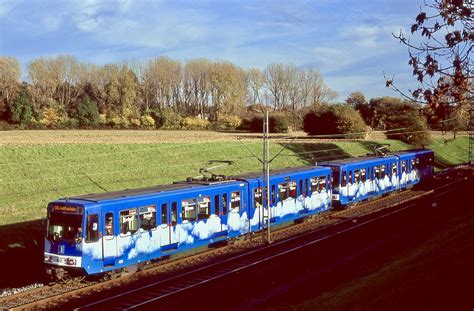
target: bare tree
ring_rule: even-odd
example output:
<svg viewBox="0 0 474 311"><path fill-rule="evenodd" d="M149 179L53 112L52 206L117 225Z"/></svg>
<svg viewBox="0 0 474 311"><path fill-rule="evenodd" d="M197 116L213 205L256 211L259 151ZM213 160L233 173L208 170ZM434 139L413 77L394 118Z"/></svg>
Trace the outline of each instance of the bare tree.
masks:
<svg viewBox="0 0 474 311"><path fill-rule="evenodd" d="M247 75L248 91L249 102L251 105L256 104L262 104L261 93L262 90L264 85L265 79L263 74L259 69L255 68L252 68L247 71Z"/></svg>
<svg viewBox="0 0 474 311"><path fill-rule="evenodd" d="M20 81L21 71L19 63L16 58L12 57L0 57L0 117L6 107L16 96L19 90L20 86Z"/></svg>

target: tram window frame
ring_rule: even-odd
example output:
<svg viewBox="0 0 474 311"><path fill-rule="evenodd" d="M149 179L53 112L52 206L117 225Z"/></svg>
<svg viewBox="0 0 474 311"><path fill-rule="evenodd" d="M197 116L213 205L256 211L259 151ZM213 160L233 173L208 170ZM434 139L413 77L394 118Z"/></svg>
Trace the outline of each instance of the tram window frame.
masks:
<svg viewBox="0 0 474 311"><path fill-rule="evenodd" d="M392 163L392 174L398 175L398 165L396 163Z"/></svg>
<svg viewBox="0 0 474 311"><path fill-rule="evenodd" d="M169 224L168 217L168 204L166 203L162 203L161 206L161 223L162 225L166 224L167 225Z"/></svg>
<svg viewBox="0 0 474 311"><path fill-rule="evenodd" d="M380 179L381 177L381 170L380 166L374 166L373 173L374 171L374 176L376 179Z"/></svg>
<svg viewBox="0 0 474 311"><path fill-rule="evenodd" d="M226 193L225 192L222 196L222 215L227 215L228 213L228 194Z"/></svg>
<svg viewBox="0 0 474 311"><path fill-rule="evenodd" d="M139 208L139 228L145 231L148 231L156 229L157 224L156 217L156 205L150 205L146 206L143 206ZM144 224L148 221L148 225L145 228ZM150 219L149 219L144 218L149 216L148 215L151 215Z"/></svg>
<svg viewBox="0 0 474 311"><path fill-rule="evenodd" d="M346 187L347 185L347 174L346 174L347 172L346 171L342 171L341 176L341 187Z"/></svg>
<svg viewBox="0 0 474 311"><path fill-rule="evenodd" d="M104 219L104 223L105 235L107 237L114 237L114 213L112 212L107 212L105 215ZM108 219L111 219L111 229L109 232L107 229Z"/></svg>
<svg viewBox="0 0 474 311"><path fill-rule="evenodd" d="M317 177L310 177L310 187L311 193L315 193L319 191L319 178Z"/></svg>
<svg viewBox="0 0 474 311"><path fill-rule="evenodd" d="M178 222L179 213L178 212L178 204L175 200L171 205L170 222L172 226L175 226Z"/></svg>
<svg viewBox="0 0 474 311"><path fill-rule="evenodd" d="M402 160L401 163L401 171L402 173L406 173L407 171L407 165L406 160Z"/></svg>
<svg viewBox="0 0 474 311"><path fill-rule="evenodd" d="M299 180L299 194L300 196L304 196L305 195L304 193L303 180L301 180L303 179Z"/></svg>
<svg viewBox="0 0 474 311"><path fill-rule="evenodd" d="M306 197L308 194L309 187L309 183L308 178L305 178L305 183L304 190L305 188L304 192Z"/></svg>
<svg viewBox="0 0 474 311"><path fill-rule="evenodd" d="M358 184L359 183L361 178L360 179L361 174L361 170L354 170L354 183Z"/></svg>
<svg viewBox="0 0 474 311"><path fill-rule="evenodd" d="M200 220L207 219L210 217L211 211L211 200L210 196L203 196L198 198L198 204L197 219ZM207 207L204 207L205 204L207 204Z"/></svg>
<svg viewBox="0 0 474 311"><path fill-rule="evenodd" d="M99 215L97 214L87 214L86 225L86 233L85 242L88 243L93 243L99 241L99 232L98 228L99 220Z"/></svg>
<svg viewBox="0 0 474 311"><path fill-rule="evenodd" d="M231 213L233 213L240 212L241 208L241 195L240 191L233 191L232 193L231 191L230 205L230 209ZM235 205L236 202L238 202L238 206Z"/></svg>
<svg viewBox="0 0 474 311"><path fill-rule="evenodd" d="M276 204L276 185L273 184L271 187L271 201L272 205Z"/></svg>
<svg viewBox="0 0 474 311"><path fill-rule="evenodd" d="M298 195L298 185L296 181L289 181L287 182L288 188L288 198L296 199ZM294 187L294 189L291 188Z"/></svg>
<svg viewBox="0 0 474 311"><path fill-rule="evenodd" d="M125 236L131 235L135 234L138 230L139 226L138 221L138 212L137 208L130 208L132 209L121 210L119 216L120 214L119 222L120 220L120 235ZM127 220L125 223L124 220L129 218L133 219L131 220L133 221ZM131 217L127 217L132 213L130 212L133 212ZM132 224L130 227L130 223ZM127 213L127 215L124 214Z"/></svg>
<svg viewBox="0 0 474 311"><path fill-rule="evenodd" d="M327 183L326 176L320 176L318 180L318 191L319 193L323 191L326 191L327 187ZM323 187L324 184L324 189Z"/></svg>
<svg viewBox="0 0 474 311"><path fill-rule="evenodd" d="M288 188L289 188L287 183L285 182L283 183L279 183L278 186L278 199L279 201L283 201L287 199L289 197L288 194Z"/></svg>
<svg viewBox="0 0 474 311"><path fill-rule="evenodd" d="M214 211L215 215L220 216L221 216L220 203L220 195L215 195L214 198Z"/></svg>
<svg viewBox="0 0 474 311"><path fill-rule="evenodd" d="M197 200L194 198L189 198L181 200L181 205L182 209L181 212L181 216L182 222L186 221L191 222L196 221L197 215Z"/></svg>
<svg viewBox="0 0 474 311"><path fill-rule="evenodd" d="M253 204L254 208L256 208L262 206L263 206L263 196L264 192L262 188L260 187L258 187L253 189ZM260 205L258 206L257 207L257 202ZM258 195L260 196L257 196Z"/></svg>

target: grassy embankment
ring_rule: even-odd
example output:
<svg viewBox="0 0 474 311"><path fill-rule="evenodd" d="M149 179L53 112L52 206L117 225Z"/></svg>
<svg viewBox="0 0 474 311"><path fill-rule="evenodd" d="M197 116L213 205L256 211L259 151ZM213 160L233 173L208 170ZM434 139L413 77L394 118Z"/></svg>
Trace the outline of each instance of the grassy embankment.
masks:
<svg viewBox="0 0 474 311"><path fill-rule="evenodd" d="M149 186L183 179L187 177L199 175L199 168L206 166L206 160L234 160L235 164L215 171L227 175L261 170L261 165L246 148L235 139L226 141L144 144L121 143L114 144L92 143L49 145L9 145L0 147L0 225L26 221L44 217L46 204L56 198L74 195ZM371 146L381 142L371 141L336 141L320 143L291 143L271 164L272 168L298 166L339 157L360 156L372 150ZM467 137L462 137L445 145L437 140L433 145L444 166L467 161ZM246 141L245 145L255 153L261 155L261 142L257 140ZM383 141L391 145L392 150L407 149L411 146L395 141ZM282 147L279 143L271 143L271 154L275 155Z"/></svg>

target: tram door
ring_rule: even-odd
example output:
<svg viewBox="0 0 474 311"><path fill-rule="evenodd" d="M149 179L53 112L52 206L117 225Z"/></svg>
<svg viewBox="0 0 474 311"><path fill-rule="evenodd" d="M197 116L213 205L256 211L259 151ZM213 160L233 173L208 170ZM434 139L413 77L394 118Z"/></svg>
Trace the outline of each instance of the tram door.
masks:
<svg viewBox="0 0 474 311"><path fill-rule="evenodd" d="M115 264L115 260L117 255L117 238L115 234L116 228L116 222L115 215L113 211L103 211L102 216L104 227L102 231L102 250L103 260L104 266L112 266Z"/></svg>
<svg viewBox="0 0 474 311"><path fill-rule="evenodd" d="M178 222L178 207L177 202L167 202L161 204L161 216L160 235L162 251L171 248L176 248L179 241L179 230L175 230Z"/></svg>

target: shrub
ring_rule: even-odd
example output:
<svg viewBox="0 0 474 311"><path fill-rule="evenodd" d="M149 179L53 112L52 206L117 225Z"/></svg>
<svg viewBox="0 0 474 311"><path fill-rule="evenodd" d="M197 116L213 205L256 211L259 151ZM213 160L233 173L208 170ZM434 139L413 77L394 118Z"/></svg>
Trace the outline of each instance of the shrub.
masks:
<svg viewBox="0 0 474 311"><path fill-rule="evenodd" d="M106 114L99 114L99 118L98 119L99 125L103 126L107 125L108 121L107 123L107 118Z"/></svg>
<svg viewBox="0 0 474 311"><path fill-rule="evenodd" d="M167 129L179 129L181 126L183 119L181 115L170 108L167 108L163 109L159 112L154 112L151 116L155 115L155 120L157 124L157 127Z"/></svg>
<svg viewBox="0 0 474 311"><path fill-rule="evenodd" d="M116 116L112 116L108 118L108 122L109 126L116 128L127 128L130 126L130 122L129 121L126 117Z"/></svg>
<svg viewBox="0 0 474 311"><path fill-rule="evenodd" d="M23 125L27 125L31 123L33 119L33 115L32 106L26 90L22 90L18 95L16 99L9 103L8 108L8 120L12 123Z"/></svg>
<svg viewBox="0 0 474 311"><path fill-rule="evenodd" d="M14 129L12 125L4 121L0 121L0 131L2 131L13 130Z"/></svg>
<svg viewBox="0 0 474 311"><path fill-rule="evenodd" d="M97 103L86 96L83 100L78 101L71 114L71 116L78 120L80 126L97 126L99 123L99 113Z"/></svg>
<svg viewBox="0 0 474 311"><path fill-rule="evenodd" d="M220 115L222 116L218 116L217 121L212 124L213 128L219 130L234 130L238 128L242 124L242 120L240 117L232 115Z"/></svg>
<svg viewBox="0 0 474 311"><path fill-rule="evenodd" d="M129 124L131 127L138 128L141 126L141 122L139 118L131 117L129 119Z"/></svg>
<svg viewBox="0 0 474 311"><path fill-rule="evenodd" d="M284 133L288 131L288 125L284 117L281 115L274 114L269 116L269 132L274 133ZM252 132L260 133L263 132L263 116L255 116L248 120L244 120L241 128L246 129Z"/></svg>
<svg viewBox="0 0 474 311"><path fill-rule="evenodd" d="M55 128L59 127L64 124L68 121L68 118L64 110L58 107L49 107L41 109L42 118L40 121L40 123L48 127L52 127Z"/></svg>
<svg viewBox="0 0 474 311"><path fill-rule="evenodd" d="M358 112L351 106L338 104L340 105L319 105L315 111L311 111L306 114L304 118L304 131L312 135L353 134L355 135L347 135L347 137L354 138L361 138L365 136L366 129L366 125Z"/></svg>
<svg viewBox="0 0 474 311"><path fill-rule="evenodd" d="M154 118L150 115L145 115L140 118L141 125L144 127L153 127L155 126L155 122Z"/></svg>
<svg viewBox="0 0 474 311"><path fill-rule="evenodd" d="M187 118L184 118L181 124L181 128L189 130L203 130L208 128L210 124L211 123L207 120L198 118L189 117L185 117Z"/></svg>

